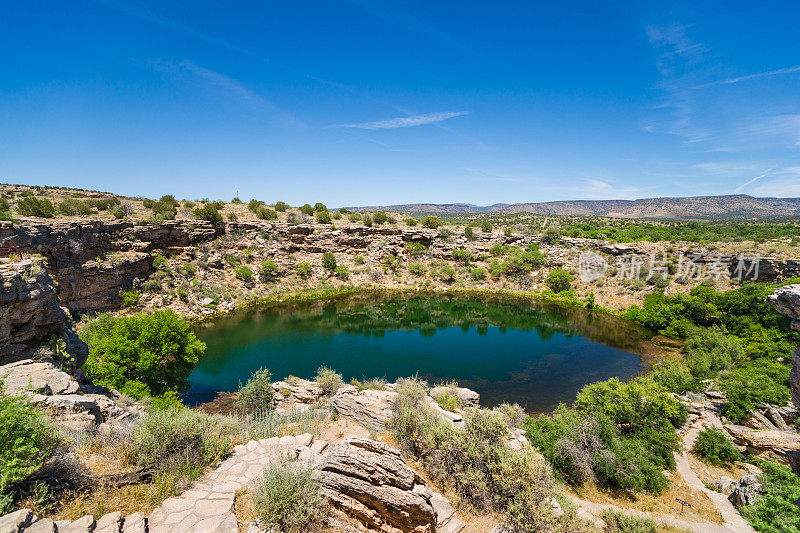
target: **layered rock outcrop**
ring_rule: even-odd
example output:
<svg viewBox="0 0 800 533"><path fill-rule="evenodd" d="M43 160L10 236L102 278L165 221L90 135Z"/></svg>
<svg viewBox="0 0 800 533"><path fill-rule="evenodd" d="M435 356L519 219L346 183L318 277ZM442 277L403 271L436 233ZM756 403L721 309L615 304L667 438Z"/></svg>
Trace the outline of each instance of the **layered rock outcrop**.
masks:
<svg viewBox="0 0 800 533"><path fill-rule="evenodd" d="M334 506L374 528L391 533L396 531L424 533L435 531L436 515L431 500L433 494L419 475L406 464L399 450L386 444L371 439L351 438L331 448L321 467L317 477L323 487L324 494L330 499Z"/></svg>
<svg viewBox="0 0 800 533"><path fill-rule="evenodd" d="M773 294L767 298L767 302L772 305L780 312L786 315L792 319L792 325L793 329L800 330L800 284L796 284L776 289ZM800 408L800 346L796 346L792 356L792 368L790 374L790 380L792 391L792 401L797 408Z"/></svg>

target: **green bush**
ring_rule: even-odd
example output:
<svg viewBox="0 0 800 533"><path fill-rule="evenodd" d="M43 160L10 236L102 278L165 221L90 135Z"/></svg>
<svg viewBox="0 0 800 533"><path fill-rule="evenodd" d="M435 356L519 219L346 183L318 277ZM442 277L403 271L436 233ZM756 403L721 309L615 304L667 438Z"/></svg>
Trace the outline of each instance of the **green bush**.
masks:
<svg viewBox="0 0 800 533"><path fill-rule="evenodd" d="M473 268L470 272L471 277L475 281L482 281L486 279L487 271L483 268Z"/></svg>
<svg viewBox="0 0 800 533"><path fill-rule="evenodd" d="M772 533L800 533L800 507L796 504L800 497L800 477L792 473L790 469L785 466L769 461L763 461L759 463L762 473L759 479L766 494L758 499L754 505L744 507L739 511L757 531Z"/></svg>
<svg viewBox="0 0 800 533"><path fill-rule="evenodd" d="M434 216L427 216L422 219L421 223L423 227L431 229L436 229L442 225L442 221L438 217Z"/></svg>
<svg viewBox="0 0 800 533"><path fill-rule="evenodd" d="M404 221L406 225L410 227L414 227L418 225L418 221L415 219L410 217L404 220Z"/></svg>
<svg viewBox="0 0 800 533"><path fill-rule="evenodd" d="M363 256L359 255L355 255L353 259L354 264L358 265L362 265L365 264L365 260Z"/></svg>
<svg viewBox="0 0 800 533"><path fill-rule="evenodd" d="M348 267L344 265L337 265L334 270L334 275L338 278L344 280L349 279L350 273Z"/></svg>
<svg viewBox="0 0 800 533"><path fill-rule="evenodd" d="M320 202L316 202L313 209L315 212L319 212L328 211L326 205Z"/></svg>
<svg viewBox="0 0 800 533"><path fill-rule="evenodd" d="M58 204L58 212L66 216L73 216L80 215L85 216L93 213L92 207L86 202L72 198L68 198Z"/></svg>
<svg viewBox="0 0 800 533"><path fill-rule="evenodd" d="M550 227L545 232L543 236L543 241L549 244L556 244L559 240L561 236L561 232L558 228Z"/></svg>
<svg viewBox="0 0 800 533"><path fill-rule="evenodd" d="M414 242L410 242L405 245L405 253L409 256L414 258L418 258L428 250L422 243Z"/></svg>
<svg viewBox="0 0 800 533"><path fill-rule="evenodd" d="M315 210L314 209L310 204L307 203L305 204L299 208L300 212L304 214L309 216L313 214L314 214Z"/></svg>
<svg viewBox="0 0 800 533"><path fill-rule="evenodd" d="M141 293L137 291L133 290L124 290L120 292L120 296L122 300L123 306L127 308L132 308L137 306L139 302L141 297Z"/></svg>
<svg viewBox="0 0 800 533"><path fill-rule="evenodd" d="M310 263L303 261L305 262L300 262L295 265L295 270L299 277L304 278L309 278L312 272L312 268Z"/></svg>
<svg viewBox="0 0 800 533"><path fill-rule="evenodd" d="M456 274L455 269L451 266L446 264L439 268L438 273L438 278L443 281L448 282L452 282L456 279Z"/></svg>
<svg viewBox="0 0 800 533"><path fill-rule="evenodd" d="M248 210L254 213L255 214L261 206L265 205L265 202L259 200L253 199L251 199L248 204Z"/></svg>
<svg viewBox="0 0 800 533"><path fill-rule="evenodd" d="M360 214L358 213L351 213L348 217L349 221L352 222L356 222L361 220L362 218Z"/></svg>
<svg viewBox="0 0 800 533"><path fill-rule="evenodd" d="M219 212L212 204L207 204L203 206L195 209L193 213L196 218L207 221L215 225L223 225L223 220L222 216Z"/></svg>
<svg viewBox="0 0 800 533"><path fill-rule="evenodd" d="M727 464L731 465L736 461L740 460L741 456L740 452L722 430L711 427L706 427L698 434L693 447L693 451L708 463L715 465L723 465Z"/></svg>
<svg viewBox="0 0 800 533"><path fill-rule="evenodd" d="M234 419L205 413L187 408L179 404L172 403L163 409L151 408L140 425L131 434L129 455L133 462L142 466L154 466L160 471L167 473L176 469L186 470L191 479L195 479L202 474L203 467L213 464L226 455L231 450L233 443L239 432L238 424Z"/></svg>
<svg viewBox="0 0 800 533"><path fill-rule="evenodd" d="M556 269L549 273L545 280L545 282L552 291L556 293L560 293L569 289L573 280L573 276L567 271L560 269Z"/></svg>
<svg viewBox="0 0 800 533"><path fill-rule="evenodd" d="M260 274L261 278L266 281L271 280L277 277L279 272L277 267L273 260L266 260L261 263Z"/></svg>
<svg viewBox="0 0 800 533"><path fill-rule="evenodd" d="M277 213L275 210L267 208L263 206L256 207L255 213L258 218L264 220L276 220L278 217Z"/></svg>
<svg viewBox="0 0 800 533"><path fill-rule="evenodd" d="M290 207L285 202L281 201L277 201L274 205L274 209L279 212L284 212Z"/></svg>
<svg viewBox="0 0 800 533"><path fill-rule="evenodd" d="M168 262L167 258L163 255L159 254L154 257L152 261L152 265L154 269L160 269L163 267L167 266Z"/></svg>
<svg viewBox="0 0 800 533"><path fill-rule="evenodd" d="M322 256L322 265L324 269L330 271L330 272L334 271L337 265L337 261L333 253L329 252L324 252Z"/></svg>
<svg viewBox="0 0 800 533"><path fill-rule="evenodd" d="M343 383L342 379L342 375L326 367L322 366L318 368L315 378L316 383L319 384L322 389L324 394L331 396L336 393Z"/></svg>
<svg viewBox="0 0 800 533"><path fill-rule="evenodd" d="M264 472L262 477L255 481L253 499L256 513L266 526L276 530L291 533L301 533L324 530L327 519L328 512L327 499L323 496L319 483L314 479L310 468L291 465L284 459L270 465Z"/></svg>
<svg viewBox="0 0 800 533"><path fill-rule="evenodd" d="M362 223L367 227L372 227L373 223L372 219L368 214L364 214L362 217Z"/></svg>
<svg viewBox="0 0 800 533"><path fill-rule="evenodd" d="M49 419L25 399L4 394L1 381L0 384L0 515L10 512L15 499L14 489L16 484L23 481L43 467L53 456L61 443L59 433Z"/></svg>
<svg viewBox="0 0 800 533"><path fill-rule="evenodd" d="M480 227L483 233L491 233L493 230L493 226L488 220L484 220L480 223Z"/></svg>
<svg viewBox="0 0 800 533"><path fill-rule="evenodd" d="M331 219L331 215L329 211L316 211L316 219L317 223L322 224L331 224L332 220Z"/></svg>
<svg viewBox="0 0 800 533"><path fill-rule="evenodd" d="M150 314L138 313L131 316L116 317L106 314L88 323L80 332L80 337L89 345L89 355L84 367L85 373L101 384L130 392L136 397L147 395L159 396L171 390L183 390L186 386L186 380L205 349L205 344L197 339L190 330L188 323L170 310Z"/></svg>
<svg viewBox="0 0 800 533"><path fill-rule="evenodd" d="M658 533L659 530L654 520L626 514L612 509L606 509L602 512L601 517L606 525L606 531L610 533Z"/></svg>
<svg viewBox="0 0 800 533"><path fill-rule="evenodd" d="M471 254L469 251L463 248L458 248L453 250L452 255L454 261L464 264L465 266L469 265L470 260L472 259Z"/></svg>
<svg viewBox="0 0 800 533"><path fill-rule="evenodd" d="M416 276L423 276L426 272L426 268L418 262L408 264L408 269L410 273Z"/></svg>
<svg viewBox="0 0 800 533"><path fill-rule="evenodd" d="M386 223L388 219L387 214L383 211L377 211L375 212L374 212L372 217L375 224L380 225Z"/></svg>
<svg viewBox="0 0 800 533"><path fill-rule="evenodd" d="M738 367L723 374L720 380L720 388L726 393L727 403L723 406L722 414L733 421L740 422L752 412L759 403L767 403L785 406L790 396L789 369L788 365L765 360L744 362Z"/></svg>
<svg viewBox="0 0 800 533"><path fill-rule="evenodd" d="M474 231L472 227L470 226L466 226L464 232L465 237L469 240L474 240Z"/></svg>
<svg viewBox="0 0 800 533"><path fill-rule="evenodd" d="M51 201L46 199L41 199L31 196L27 196L17 202L16 209L19 214L23 216L47 218L52 218L55 212L55 208Z"/></svg>
<svg viewBox="0 0 800 533"><path fill-rule="evenodd" d="M272 405L274 394L271 382L271 373L267 368L262 368L253 372L247 382L243 385L241 383L236 395L237 399L237 406L243 411L249 413L272 409Z"/></svg>
<svg viewBox="0 0 800 533"><path fill-rule="evenodd" d="M247 282L251 282L253 279L253 272L247 265L241 265L235 268L235 274L236 278L242 281Z"/></svg>

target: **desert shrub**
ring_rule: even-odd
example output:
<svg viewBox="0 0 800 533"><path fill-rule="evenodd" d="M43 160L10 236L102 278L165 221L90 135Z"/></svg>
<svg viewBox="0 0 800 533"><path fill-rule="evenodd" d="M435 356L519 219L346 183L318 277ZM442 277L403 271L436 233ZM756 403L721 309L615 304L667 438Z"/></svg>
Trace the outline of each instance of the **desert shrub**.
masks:
<svg viewBox="0 0 800 533"><path fill-rule="evenodd" d="M694 378L688 368L678 361L668 361L654 365L649 375L651 379L668 390L677 394L681 394L687 391L695 391L699 390L700 386L699 382Z"/></svg>
<svg viewBox="0 0 800 533"><path fill-rule="evenodd" d="M464 264L465 266L468 265L471 259L471 253L467 250L463 248L457 248L453 250L452 255L454 261Z"/></svg>
<svg viewBox="0 0 800 533"><path fill-rule="evenodd" d="M309 216L314 214L314 208L309 204L307 203L305 204L299 208L300 212L304 214Z"/></svg>
<svg viewBox="0 0 800 533"><path fill-rule="evenodd" d="M330 211L316 211L316 219L317 223L322 224L328 224L332 223Z"/></svg>
<svg viewBox="0 0 800 533"><path fill-rule="evenodd" d="M318 368L315 378L315 381L319 384L322 389L324 394L331 396L336 393L343 383L342 379L342 375L326 367L322 366Z"/></svg>
<svg viewBox="0 0 800 533"><path fill-rule="evenodd" d="M409 217L404 220L405 224L410 227L414 227L418 225L418 221L416 219L412 218Z"/></svg>
<svg viewBox="0 0 800 533"><path fill-rule="evenodd" d="M180 390L186 387L186 380L205 349L205 344L197 339L190 330L187 322L170 310L150 314L138 313L131 316L116 317L106 314L88 323L79 334L88 345L89 355L84 367L86 374L101 384L125 391L135 391L133 396L151 395L157 396L171 390Z"/></svg>
<svg viewBox="0 0 800 533"><path fill-rule="evenodd" d="M144 282L141 287L144 292L151 293L157 293L161 291L161 283L155 279L151 279Z"/></svg>
<svg viewBox="0 0 800 533"><path fill-rule="evenodd" d="M549 466L530 449L516 451L509 449L504 443L510 432L507 423L500 414L481 409L473 409L466 412L464 429L460 430L437 416L422 401L425 395L425 384L414 378L400 381L391 427L402 449L420 460L432 477L457 493L463 503L479 511L493 510L502 513L505 524L513 531L557 531L552 510L543 507L554 491Z"/></svg>
<svg viewBox="0 0 800 533"><path fill-rule="evenodd" d="M275 263L271 260L266 260L261 263L260 275L263 280L271 280L275 278L279 274L278 268Z"/></svg>
<svg viewBox="0 0 800 533"><path fill-rule="evenodd" d="M470 240L474 240L474 231L472 227L470 226L466 226L464 230L464 234L467 239Z"/></svg>
<svg viewBox="0 0 800 533"><path fill-rule="evenodd" d="M289 208L288 204L282 201L276 201L274 205L274 209L279 212L284 212Z"/></svg>
<svg viewBox="0 0 800 533"><path fill-rule="evenodd" d="M72 198L68 198L58 204L58 212L66 216L84 215L90 215L93 211L91 206L86 202Z"/></svg>
<svg viewBox="0 0 800 533"><path fill-rule="evenodd" d="M23 481L43 467L53 456L61 443L58 432L48 418L25 399L4 394L0 380L0 515L10 512L15 499L14 489L16 484Z"/></svg>
<svg viewBox="0 0 800 533"><path fill-rule="evenodd" d="M486 269L482 268L473 268L470 272L471 278L476 281L481 281L485 280L487 273Z"/></svg>
<svg viewBox="0 0 800 533"><path fill-rule="evenodd" d="M253 279L253 272L247 265L241 265L235 268L235 274L236 278L242 281L247 282L251 282Z"/></svg>
<svg viewBox="0 0 800 533"><path fill-rule="evenodd" d="M302 278L309 278L312 272L312 268L310 263L303 261L305 262L300 262L295 265L295 270L298 275Z"/></svg>
<svg viewBox="0 0 800 533"><path fill-rule="evenodd" d="M139 302L141 297L141 293L135 290L122 290L120 294L123 306L127 308L131 308L137 306Z"/></svg>
<svg viewBox="0 0 800 533"><path fill-rule="evenodd" d="M757 531L772 533L798 533L800 521L800 508L796 503L800 498L800 477L792 473L790 469L785 466L769 461L763 461L758 464L762 471L760 481L765 494L753 505L740 508L741 513Z"/></svg>
<svg viewBox="0 0 800 533"><path fill-rule="evenodd" d="M180 273L181 273L187 277L194 277L196 270L196 268L194 264L187 262L181 264L178 269Z"/></svg>
<svg viewBox="0 0 800 533"><path fill-rule="evenodd" d="M112 210L112 214L115 218L120 219L124 218L133 214L134 210L133 205L127 202L117 207Z"/></svg>
<svg viewBox="0 0 800 533"><path fill-rule="evenodd" d="M169 205L173 207L179 207L180 203L175 199L174 195L163 195L159 200L159 202Z"/></svg>
<svg viewBox="0 0 800 533"><path fill-rule="evenodd" d="M96 208L100 211L104 211L108 210L113 207L117 206L121 204L121 199L114 197L116 198L109 198L89 199L84 201L90 206Z"/></svg>
<svg viewBox="0 0 800 533"><path fill-rule="evenodd" d="M493 225L487 220L483 220L480 224L481 231L485 233L491 233L493 229Z"/></svg>
<svg viewBox="0 0 800 533"><path fill-rule="evenodd" d="M408 269L410 273L416 276L423 276L426 272L426 268L418 262L408 264Z"/></svg>
<svg viewBox="0 0 800 533"><path fill-rule="evenodd" d="M131 434L129 455L132 461L142 466L155 466L157 470L169 476L175 471L185 474L191 479L195 479L201 475L203 467L213 464L229 453L239 429L235 419L205 413L187 408L179 404L172 403L163 409L151 408L140 425Z"/></svg>
<svg viewBox="0 0 800 533"><path fill-rule="evenodd" d="M362 217L362 223L367 227L372 227L373 223L372 219L368 214L364 214Z"/></svg>
<svg viewBox="0 0 800 533"><path fill-rule="evenodd" d="M266 204L265 203L265 202L259 200L253 199L251 199L248 203L248 210L254 213L255 214L259 208L260 207Z"/></svg>
<svg viewBox="0 0 800 533"><path fill-rule="evenodd" d="M356 222L362 219L361 215L358 213L353 213L349 214L348 218L350 222Z"/></svg>
<svg viewBox="0 0 800 533"><path fill-rule="evenodd" d="M527 417L527 416L523 408L518 404L504 402L492 409L494 411L502 415L510 427L515 428L521 428Z"/></svg>
<svg viewBox="0 0 800 533"><path fill-rule="evenodd" d="M316 202L313 208L313 210L316 212L328 211L326 205L320 202Z"/></svg>
<svg viewBox="0 0 800 533"><path fill-rule="evenodd" d="M404 249L406 254L411 257L418 258L428 250L422 243L415 242L411 242L406 244Z"/></svg>
<svg viewBox="0 0 800 533"><path fill-rule="evenodd" d="M223 221L222 217L218 210L211 204L207 204L203 206L198 208L193 211L194 216L199 219L207 221L215 225L222 225Z"/></svg>
<svg viewBox="0 0 800 533"><path fill-rule="evenodd" d="M545 232L543 236L543 241L549 244L554 244L558 242L561 236L561 232L558 228L550 227Z"/></svg>
<svg viewBox="0 0 800 533"><path fill-rule="evenodd" d="M327 520L328 508L327 500L322 494L319 483L315 480L310 469L289 464L287 460L283 459L272 464L265 470L262 476L255 481L253 497L256 513L266 526L289 533L313 532L323 530Z"/></svg>
<svg viewBox="0 0 800 533"><path fill-rule="evenodd" d="M720 328L703 328L691 327L687 334L686 343L684 350L687 356L685 361L693 376L700 379L712 378L721 371L729 368L744 357L743 347L739 338L727 334Z"/></svg>
<svg viewBox="0 0 800 533"><path fill-rule="evenodd" d="M710 427L706 427L698 434L692 450L709 464L717 465L732 464L736 461L740 460L741 454L724 432L717 428Z"/></svg>
<svg viewBox="0 0 800 533"><path fill-rule="evenodd" d="M159 254L154 257L152 261L152 265L154 269L161 269L161 268L166 266L168 262L168 260L163 254Z"/></svg>
<svg viewBox="0 0 800 533"><path fill-rule="evenodd" d="M354 264L358 265L362 265L365 264L365 260L363 256L359 255L355 255L353 259Z"/></svg>
<svg viewBox="0 0 800 533"><path fill-rule="evenodd" d="M238 221L238 217L236 213L232 212L229 212L227 215L228 220L231 222L236 222Z"/></svg>
<svg viewBox="0 0 800 533"><path fill-rule="evenodd" d="M335 211L331 212L331 217L335 220L341 220L342 218L342 214L338 211Z"/></svg>
<svg viewBox="0 0 800 533"><path fill-rule="evenodd" d="M508 237L509 237L513 235L513 229L510 227L505 227L503 231L504 235Z"/></svg>
<svg viewBox="0 0 800 533"><path fill-rule="evenodd" d="M508 251L508 246L498 243L492 246L489 250L489 253L494 256L500 256L505 255Z"/></svg>
<svg viewBox="0 0 800 533"><path fill-rule="evenodd" d="M264 367L252 373L246 384L240 384L239 388L236 394L237 398L237 406L244 412L251 413L271 409L274 395L274 393L271 382L271 374L269 370Z"/></svg>
<svg viewBox="0 0 800 533"><path fill-rule="evenodd" d="M453 282L456 278L456 274L455 270L452 266L445 264L438 269L437 276L441 281L449 282Z"/></svg>
<svg viewBox="0 0 800 533"><path fill-rule="evenodd" d="M337 265L334 270L334 275L338 278L344 280L349 280L350 272L347 266L343 265Z"/></svg>
<svg viewBox="0 0 800 533"><path fill-rule="evenodd" d="M17 202L16 209L20 215L25 216L47 218L52 218L55 212L55 208L52 202L46 199L39 199L33 196L27 196Z"/></svg>
<svg viewBox="0 0 800 533"><path fill-rule="evenodd" d="M442 221L438 217L434 216L427 216L422 219L421 223L423 227L431 229L436 229L442 225Z"/></svg>
<svg viewBox="0 0 800 533"><path fill-rule="evenodd" d="M458 408L458 398L448 390L441 392L434 397L434 399L441 408L451 412L455 412Z"/></svg>
<svg viewBox="0 0 800 533"><path fill-rule="evenodd" d="M322 265L325 270L332 271L336 269L337 263L335 256L332 252L324 252L322 256Z"/></svg>
<svg viewBox="0 0 800 533"><path fill-rule="evenodd" d="M606 531L613 533L657 533L659 530L654 520L626 514L612 509L606 509L602 512L601 517L606 525Z"/></svg>
<svg viewBox="0 0 800 533"><path fill-rule="evenodd" d="M373 222L378 225L381 225L387 222L388 220L387 214L383 211L376 211L375 213L374 211L372 218L373 218Z"/></svg>
<svg viewBox="0 0 800 533"><path fill-rule="evenodd" d="M569 289L573 280L572 275L567 271L560 269L556 269L549 273L545 280L545 282L552 291L558 293Z"/></svg>
<svg viewBox="0 0 800 533"><path fill-rule="evenodd" d="M260 206L256 209L255 213L258 218L264 220L275 220L278 218L277 213L275 210L267 208L264 206Z"/></svg>

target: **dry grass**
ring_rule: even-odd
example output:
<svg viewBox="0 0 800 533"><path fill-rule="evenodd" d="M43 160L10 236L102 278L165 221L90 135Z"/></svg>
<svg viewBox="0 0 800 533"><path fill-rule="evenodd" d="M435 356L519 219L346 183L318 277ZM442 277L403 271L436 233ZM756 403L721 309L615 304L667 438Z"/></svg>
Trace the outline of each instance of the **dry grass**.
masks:
<svg viewBox="0 0 800 533"><path fill-rule="evenodd" d="M684 484L681 480L676 480L677 474L673 474L670 486L665 492L657 496L646 494L613 493L592 484L577 488L565 488L566 492L585 500L602 504L612 504L624 509L628 509L640 511L654 515L669 515L690 520L702 519L717 523L722 523L722 518L714 505L705 493L692 489ZM676 502L676 498L680 499L691 504L691 508L681 512L681 505Z"/></svg>
<svg viewBox="0 0 800 533"><path fill-rule="evenodd" d="M702 461L699 457L692 453L687 454L691 468L698 476L703 483L709 483L723 476L726 476L735 480L739 479L744 475L748 473L747 469L740 465L726 466L715 466Z"/></svg>
<svg viewBox="0 0 800 533"><path fill-rule="evenodd" d="M233 510L237 520L238 528L240 533L247 533L248 529L248 524L257 518L257 513L256 511L252 493L250 489L240 489L235 495Z"/></svg>

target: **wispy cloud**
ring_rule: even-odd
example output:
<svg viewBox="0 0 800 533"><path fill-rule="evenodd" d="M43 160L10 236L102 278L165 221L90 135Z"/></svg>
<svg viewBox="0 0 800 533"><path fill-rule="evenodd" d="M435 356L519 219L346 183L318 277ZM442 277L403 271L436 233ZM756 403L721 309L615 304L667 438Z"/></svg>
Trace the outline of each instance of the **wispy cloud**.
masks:
<svg viewBox="0 0 800 533"><path fill-rule="evenodd" d="M393 129L417 126L438 123L456 117L468 115L471 111L445 111L425 114L421 114L404 117L400 117L387 120L371 122L338 125L333 127L373 130Z"/></svg>
<svg viewBox="0 0 800 533"><path fill-rule="evenodd" d="M734 189L734 193L739 193L752 184L766 177L773 169L772 168L767 170L760 175L747 181Z"/></svg>
<svg viewBox="0 0 800 533"><path fill-rule="evenodd" d="M800 66L794 66L785 68L735 77L722 80L698 86L698 88L705 88L717 85L730 85L755 79L785 75L800 72Z"/></svg>
<svg viewBox="0 0 800 533"><path fill-rule="evenodd" d="M201 88L215 98L221 98L224 102L246 107L251 111L259 113L265 113L272 117L275 121L287 127L298 130L305 129L306 125L290 113L276 106L268 100L236 79L188 60L184 60L180 62L150 61L148 65L158 71L166 73L179 80Z"/></svg>

